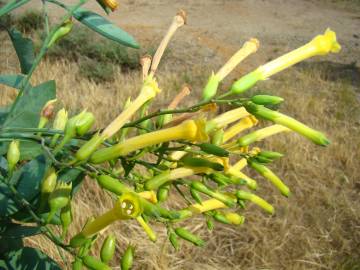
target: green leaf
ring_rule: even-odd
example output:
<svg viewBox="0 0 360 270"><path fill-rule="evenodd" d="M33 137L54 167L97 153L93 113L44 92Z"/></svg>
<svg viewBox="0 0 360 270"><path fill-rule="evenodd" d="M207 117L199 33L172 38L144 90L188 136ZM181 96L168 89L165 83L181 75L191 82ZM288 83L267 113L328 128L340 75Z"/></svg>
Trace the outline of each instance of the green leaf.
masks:
<svg viewBox="0 0 360 270"><path fill-rule="evenodd" d="M29 89L28 91L24 91L24 95L20 97L20 99L13 109L13 111L8 115L4 124L4 127L36 127L38 124L41 110L48 100L54 99L56 95L56 88L55 81L51 80L41 84Z"/></svg>
<svg viewBox="0 0 360 270"><path fill-rule="evenodd" d="M34 235L40 234L42 231L41 227L37 226L24 226L20 224L10 223L11 224L7 224L7 229L1 234L1 238L6 239L13 239L26 237Z"/></svg>
<svg viewBox="0 0 360 270"><path fill-rule="evenodd" d="M0 84L4 84L5 85L16 89L20 89L20 84L23 78L25 78L25 76L20 74L10 74L4 75L0 75ZM30 86L31 88L31 85Z"/></svg>
<svg viewBox="0 0 360 270"><path fill-rule="evenodd" d="M41 251L40 250L28 247L24 247L15 251L8 252L5 256L5 260L3 262L7 265L8 269L31 270L37 269L46 270L61 270L60 266L53 260Z"/></svg>
<svg viewBox="0 0 360 270"><path fill-rule="evenodd" d="M135 48L139 48L138 44L133 37L123 30L101 16L93 12L89 11L85 9L80 8L74 12L74 17L80 22L88 27L94 31L107 38L117 42L125 46Z"/></svg>
<svg viewBox="0 0 360 270"><path fill-rule="evenodd" d="M29 162L16 171L10 181L12 183L16 183L16 189L26 200L30 201L34 199L40 192L40 186L49 165L46 159L42 154L35 159Z"/></svg>
<svg viewBox="0 0 360 270"><path fill-rule="evenodd" d="M32 40L28 38L23 37L21 33L17 30L14 28L7 31L11 39L17 55L20 62L21 72L24 74L28 74L32 66L34 59L34 48Z"/></svg>
<svg viewBox="0 0 360 270"><path fill-rule="evenodd" d="M11 191L6 184L1 181L0 182L0 217L3 217L8 216L17 212L18 210L16 203L13 198L12 196L12 192Z"/></svg>
<svg viewBox="0 0 360 270"><path fill-rule="evenodd" d="M0 17L4 15L21 6L25 4L31 0L13 0L11 1L10 1L0 9Z"/></svg>

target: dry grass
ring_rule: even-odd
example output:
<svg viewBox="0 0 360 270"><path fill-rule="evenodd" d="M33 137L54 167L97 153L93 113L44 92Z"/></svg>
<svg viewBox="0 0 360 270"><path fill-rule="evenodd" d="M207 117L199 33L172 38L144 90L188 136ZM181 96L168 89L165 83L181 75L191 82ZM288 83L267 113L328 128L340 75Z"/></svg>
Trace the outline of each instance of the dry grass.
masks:
<svg viewBox="0 0 360 270"><path fill-rule="evenodd" d="M359 87L342 80L330 81L322 79L327 70L308 70L294 69L259 85L256 90L274 94L284 97L286 101L281 110L312 126L324 131L333 143L327 148L317 147L297 135L289 134L273 138L264 144L264 148L281 151L287 155L273 166L274 170L292 188L292 196L288 199L284 198L265 181L258 177L261 188L258 192L276 207L278 213L271 218L251 204L244 213L247 219L246 223L239 227L217 224L213 232L209 233L201 217L188 220L188 227L206 240L208 244L202 249L183 242L180 252L175 252L166 239L166 230L161 226L154 225L159 237L156 244L150 242L136 223L132 221L114 224L109 230L117 234L119 255L129 242L137 245L137 252L135 269L347 269L351 270L360 269L360 174L359 170L360 150L360 130ZM62 62L43 62L33 78L33 84L55 78L58 88L58 96L65 106L73 112L86 108L96 114L98 127L103 126L113 118L121 109L124 99L129 95L134 96L140 84L140 74L136 71L126 74L117 73L115 82L103 85L98 85L87 80L77 78L77 64ZM88 216L101 214L112 205L111 198L100 189L91 179L87 179L77 194L73 205L75 220L71 226L70 235L77 233ZM183 75L175 74L172 67L164 65L159 76L163 91L154 108L166 105L185 79L197 90L192 95L196 98L208 72L195 65ZM39 236L26 240L31 245L38 246L49 253L52 257L61 262L57 249L43 237ZM1 91L1 104L8 103L15 93ZM7 63L1 71L14 72L14 68ZM119 256L113 262L114 269L119 269ZM99 240L94 247L94 254L98 254Z"/></svg>

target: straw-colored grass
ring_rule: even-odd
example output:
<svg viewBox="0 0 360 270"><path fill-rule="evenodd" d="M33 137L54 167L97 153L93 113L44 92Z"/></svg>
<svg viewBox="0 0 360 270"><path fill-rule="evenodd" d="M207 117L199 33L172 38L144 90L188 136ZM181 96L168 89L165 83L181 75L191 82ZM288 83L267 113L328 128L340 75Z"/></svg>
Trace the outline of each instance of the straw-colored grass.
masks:
<svg viewBox="0 0 360 270"><path fill-rule="evenodd" d="M117 256L112 263L113 269L119 269L119 257L129 242L136 245L136 259L134 269L345 269L360 269L360 174L359 170L360 150L360 114L359 87L343 80L330 81L323 79L326 70L300 69L293 69L262 83L255 89L285 97L285 103L281 107L282 111L326 133L332 142L329 147L323 148L316 146L295 134L286 134L272 138L262 145L264 149L277 150L287 155L271 166L292 190L292 196L286 199L262 178L252 175L258 179L260 186L259 193L276 207L276 215L271 217L255 206L249 204L244 214L246 218L245 224L239 227L216 224L214 232L208 231L202 217L197 217L186 221L187 227L207 241L207 245L201 249L183 241L180 252L175 252L166 239L166 231L164 227L153 224L159 238L155 244L148 240L145 234L135 221L114 223L106 232L114 232L118 239ZM140 84L140 74L137 70L126 74L117 73L114 83L99 85L77 76L77 66L74 62L42 62L33 79L33 85L53 78L57 81L58 99L73 113L85 108L95 113L97 120L97 127L102 127L118 114L126 97L135 96ZM75 218L70 230L70 236L78 232L87 217L100 214L112 206L111 198L90 179L86 179L76 196L73 205ZM168 63L163 65L158 77L163 91L156 101L155 109L168 103L185 79L192 84L194 91L186 103L190 104L194 102L209 72L195 65L185 74L173 73L174 68L167 68ZM42 236L28 238L26 242L30 245L39 247L60 263L61 259L55 247ZM8 89L0 92L2 104L9 102L16 95ZM104 233L93 247L93 254L98 255ZM5 64L0 72L16 72L11 64ZM70 269L69 263L63 269Z"/></svg>

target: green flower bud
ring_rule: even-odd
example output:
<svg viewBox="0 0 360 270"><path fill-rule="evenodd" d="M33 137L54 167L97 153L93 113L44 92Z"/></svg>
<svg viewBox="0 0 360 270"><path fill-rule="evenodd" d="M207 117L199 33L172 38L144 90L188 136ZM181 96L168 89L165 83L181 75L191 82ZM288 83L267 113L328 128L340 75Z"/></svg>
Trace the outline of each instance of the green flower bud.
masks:
<svg viewBox="0 0 360 270"><path fill-rule="evenodd" d="M214 228L214 224L212 220L208 218L206 221L207 227L209 231L212 231Z"/></svg>
<svg viewBox="0 0 360 270"><path fill-rule="evenodd" d="M183 166L196 167L205 167L210 168L217 171L221 171L224 169L223 165L222 165L218 163L212 162L208 160L200 158L185 156L185 157L181 159L181 162L185 165Z"/></svg>
<svg viewBox="0 0 360 270"><path fill-rule="evenodd" d="M260 197L254 194L244 191L241 190L236 192L236 195L239 200L248 200L256 204L262 208L267 212L271 214L275 213L274 212L274 210L273 206Z"/></svg>
<svg viewBox="0 0 360 270"><path fill-rule="evenodd" d="M177 234L175 232L171 231L169 234L169 240L172 245L176 251L179 249L179 246Z"/></svg>
<svg viewBox="0 0 360 270"><path fill-rule="evenodd" d="M176 227L175 232L179 237L192 243L197 246L202 246L206 243L201 239L184 228L177 228Z"/></svg>
<svg viewBox="0 0 360 270"><path fill-rule="evenodd" d="M213 216L213 217L215 220L224 224L231 224L231 222L222 214L218 212L216 212Z"/></svg>
<svg viewBox="0 0 360 270"><path fill-rule="evenodd" d="M230 179L226 176L221 173L215 172L211 174L210 173L209 178L215 182L220 186L225 186L229 184L230 183L232 183L231 179Z"/></svg>
<svg viewBox="0 0 360 270"><path fill-rule="evenodd" d="M87 133L91 128L95 121L95 119L94 115L90 112L86 112L80 115L79 115L78 119L76 123L76 130L77 134L81 136Z"/></svg>
<svg viewBox="0 0 360 270"><path fill-rule="evenodd" d="M81 270L83 267L83 263L81 259L77 258L76 257L72 264L72 270Z"/></svg>
<svg viewBox="0 0 360 270"><path fill-rule="evenodd" d="M110 267L101 261L97 259L94 257L88 255L83 257L83 262L89 269L94 270L111 270L111 267Z"/></svg>
<svg viewBox="0 0 360 270"><path fill-rule="evenodd" d="M206 153L221 157L227 157L229 156L229 152L222 148L216 145L208 143L203 143L199 145L198 145L202 151L206 152Z"/></svg>
<svg viewBox="0 0 360 270"><path fill-rule="evenodd" d="M278 152L268 151L262 151L257 155L260 156L261 156L272 160L280 158L284 156L284 155Z"/></svg>
<svg viewBox="0 0 360 270"><path fill-rule="evenodd" d="M126 250L122 258L121 259L121 270L127 270L131 269L133 264L134 252L135 250L133 246L129 245Z"/></svg>
<svg viewBox="0 0 360 270"><path fill-rule="evenodd" d="M162 186L158 189L157 194L157 198L158 202L161 202L159 203L166 201L167 197L168 199L169 191L169 187L167 184L166 186Z"/></svg>
<svg viewBox="0 0 360 270"><path fill-rule="evenodd" d="M115 235L110 235L106 237L101 248L100 255L102 262L106 263L106 264L110 262L112 259L115 253L116 243L116 238L113 236Z"/></svg>
<svg viewBox="0 0 360 270"><path fill-rule="evenodd" d="M50 213L48 217L47 221L50 221L57 211L67 206L70 200L70 196L72 188L72 182L67 183L60 181L58 182L57 182L56 186L53 192L50 194L49 199Z"/></svg>
<svg viewBox="0 0 360 270"><path fill-rule="evenodd" d="M212 99L216 94L220 82L220 78L216 75L213 73L212 73L203 91L203 101L208 101Z"/></svg>
<svg viewBox="0 0 360 270"><path fill-rule="evenodd" d="M259 105L275 105L281 103L284 99L280 97L276 96L266 95L256 95L251 98L251 100L252 102Z"/></svg>
<svg viewBox="0 0 360 270"><path fill-rule="evenodd" d="M236 213L230 212L229 212L225 214L226 219L232 224L235 225L240 225L244 223L245 219L246 218Z"/></svg>
<svg viewBox="0 0 360 270"><path fill-rule="evenodd" d="M72 20L70 19L66 21L65 21L62 25L55 33L52 37L47 46L49 48L58 40L65 36L66 35L71 31L73 24Z"/></svg>
<svg viewBox="0 0 360 270"><path fill-rule="evenodd" d="M202 203L202 199L198 191L192 188L190 188L190 193L192 197L196 202L200 204Z"/></svg>
<svg viewBox="0 0 360 270"><path fill-rule="evenodd" d="M328 145L330 142L325 136L325 135L320 132L313 129L294 119L279 112L271 110L261 105L256 105L252 103L247 103L249 104L245 105L247 111L257 117L272 121L278 124L286 127L292 130L309 139L315 143L319 145L324 146Z"/></svg>
<svg viewBox="0 0 360 270"><path fill-rule="evenodd" d="M262 163L270 163L274 160L258 155L254 158L257 162Z"/></svg>
<svg viewBox="0 0 360 270"><path fill-rule="evenodd" d="M235 205L236 201L232 198L227 195L217 192L214 191L209 188L200 182L198 181L193 181L191 184L191 188L192 188L207 195L216 199L222 202L228 206L231 207Z"/></svg>
<svg viewBox="0 0 360 270"><path fill-rule="evenodd" d="M8 170L11 172L13 171L17 163L19 162L20 158L20 151L19 147L20 145L20 141L16 140L13 140L9 145L7 155L8 166Z"/></svg>
<svg viewBox="0 0 360 270"><path fill-rule="evenodd" d="M250 166L253 168L258 172L264 177L270 181L274 186L278 188L283 195L287 197L290 195L290 191L288 187L282 182L280 178L279 178L269 169L265 166L264 165L251 161L253 162L249 162Z"/></svg>
<svg viewBox="0 0 360 270"><path fill-rule="evenodd" d="M214 145L221 145L223 143L224 131L223 129L219 129L215 131L212 135L211 139L211 143Z"/></svg>
<svg viewBox="0 0 360 270"><path fill-rule="evenodd" d="M57 175L54 168L52 166L48 171L43 180L41 184L41 190L40 201L39 212L42 212L44 209L48 201L49 196L54 190L56 186L57 180Z"/></svg>
<svg viewBox="0 0 360 270"><path fill-rule="evenodd" d="M255 85L258 81L262 79L262 77L261 73L258 72L258 70L256 70L249 73L242 77L238 80L231 86L231 90L232 94L238 94L242 93L246 91Z"/></svg>
<svg viewBox="0 0 360 270"><path fill-rule="evenodd" d="M68 229L68 228L72 222L73 219L72 216L71 201L69 201L69 202L65 207L61 209L60 216L61 223L62 227L62 238L64 239L67 233Z"/></svg>

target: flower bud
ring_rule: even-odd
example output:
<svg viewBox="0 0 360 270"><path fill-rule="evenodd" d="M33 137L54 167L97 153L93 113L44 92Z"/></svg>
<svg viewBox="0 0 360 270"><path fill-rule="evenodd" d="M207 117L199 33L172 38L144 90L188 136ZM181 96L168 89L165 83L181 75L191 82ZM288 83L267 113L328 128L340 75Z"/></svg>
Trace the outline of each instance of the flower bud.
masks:
<svg viewBox="0 0 360 270"><path fill-rule="evenodd" d="M261 156L272 160L280 158L284 156L284 155L278 152L270 151L262 151L257 155L260 155Z"/></svg>
<svg viewBox="0 0 360 270"><path fill-rule="evenodd" d="M185 165L183 166L192 167L203 167L212 169L216 171L222 171L224 170L224 166L218 163L212 162L206 159L199 158L195 157L185 156L185 157L181 159L181 162Z"/></svg>
<svg viewBox="0 0 360 270"><path fill-rule="evenodd" d="M282 182L280 178L279 178L269 169L265 166L256 162L249 162L250 166L256 170L258 172L264 177L270 181L274 186L278 188L278 189L283 195L287 197L290 195L290 191L288 187Z"/></svg>
<svg viewBox="0 0 360 270"><path fill-rule="evenodd" d="M192 197L196 202L200 204L202 203L202 199L198 191L192 188L190 188L190 193Z"/></svg>
<svg viewBox="0 0 360 270"><path fill-rule="evenodd" d="M11 173L13 171L17 163L19 162L20 158L20 151L19 147L20 145L20 141L18 140L13 140L9 145L7 155L8 169Z"/></svg>
<svg viewBox="0 0 360 270"><path fill-rule="evenodd" d="M246 218L236 213L230 212L226 213L225 212L225 217L231 224L236 225L240 225L244 223L245 219Z"/></svg>
<svg viewBox="0 0 360 270"><path fill-rule="evenodd" d="M223 143L224 131L223 129L219 129L214 132L213 133L211 137L211 143L214 145L221 145Z"/></svg>
<svg viewBox="0 0 360 270"><path fill-rule="evenodd" d="M52 166L48 171L43 180L41 184L41 192L40 201L39 212L43 212L42 211L45 207L48 201L49 196L54 190L56 186L57 180L57 175L54 168Z"/></svg>
<svg viewBox="0 0 360 270"><path fill-rule="evenodd" d="M271 110L261 105L256 105L252 103L246 104L246 110L258 117L266 119L288 128L294 131L307 138L315 143L319 145L324 146L328 145L330 142L325 135L320 132L313 129L294 119L279 112Z"/></svg>
<svg viewBox="0 0 360 270"><path fill-rule="evenodd" d="M71 19L69 19L65 21L61 26L55 33L52 37L47 46L49 48L56 42L63 37L68 34L71 30L73 26L73 23Z"/></svg>
<svg viewBox="0 0 360 270"><path fill-rule="evenodd" d="M275 213L274 212L274 210L273 206L260 197L254 194L241 190L240 190L236 192L236 195L239 200L248 200L256 204L262 208L267 212L271 214Z"/></svg>
<svg viewBox="0 0 360 270"><path fill-rule="evenodd" d="M177 234L173 231L172 230L169 234L169 240L172 245L176 251L179 249L179 246Z"/></svg>
<svg viewBox="0 0 360 270"><path fill-rule="evenodd" d="M216 199L222 202L228 206L230 207L234 206L235 202L233 198L229 197L229 196L212 190L206 186L202 183L198 181L193 181L191 184L191 188L192 188L198 191Z"/></svg>
<svg viewBox="0 0 360 270"><path fill-rule="evenodd" d="M112 259L115 253L116 244L116 240L115 236L111 234L112 235L107 236L102 245L100 252L100 257L102 262L106 264L108 264Z"/></svg>
<svg viewBox="0 0 360 270"><path fill-rule="evenodd" d="M62 109L58 111L55 117L54 124L53 122L53 127L55 130L59 130L63 131L65 128L68 118L68 113L63 107Z"/></svg>
<svg viewBox="0 0 360 270"><path fill-rule="evenodd" d="M170 187L167 184L166 186L162 186L158 189L157 194L157 199L160 203L164 202L168 198L169 192Z"/></svg>
<svg viewBox="0 0 360 270"><path fill-rule="evenodd" d="M209 154L210 154L221 157L227 157L229 156L229 152L222 148L216 145L208 143L203 143L198 145L201 150Z"/></svg>
<svg viewBox="0 0 360 270"><path fill-rule="evenodd" d="M44 128L45 126L48 122L53 116L54 110L54 103L56 103L57 99L52 99L54 100L49 100L43 107L40 113L40 120L38 126L38 128Z"/></svg>
<svg viewBox="0 0 360 270"><path fill-rule="evenodd" d="M136 219L142 227L145 232L148 236L151 241L156 242L157 238L156 234L155 233L152 229L140 214Z"/></svg>
<svg viewBox="0 0 360 270"><path fill-rule="evenodd" d="M192 243L197 246L202 246L206 243L201 239L184 228L177 228L176 227L175 232L179 237Z"/></svg>
<svg viewBox="0 0 360 270"><path fill-rule="evenodd" d="M95 119L94 115L90 112L86 112L83 114L79 115L79 117L76 124L76 130L77 134L81 136L87 133L91 128L95 121Z"/></svg>
<svg viewBox="0 0 360 270"><path fill-rule="evenodd" d="M275 105L281 103L284 99L280 97L276 96L264 95L256 95L251 98L251 100L252 102L259 105Z"/></svg>
<svg viewBox="0 0 360 270"><path fill-rule="evenodd" d="M89 269L94 270L110 270L113 269L106 264L94 257L87 255L82 258L83 262Z"/></svg>
<svg viewBox="0 0 360 270"><path fill-rule="evenodd" d="M208 81L203 91L202 97L203 101L208 101L212 99L216 94L220 82L220 78L216 75L213 72Z"/></svg>
<svg viewBox="0 0 360 270"><path fill-rule="evenodd" d="M133 246L129 245L128 246L124 254L121 259L121 270L128 270L132 268L134 255L135 249Z"/></svg>

